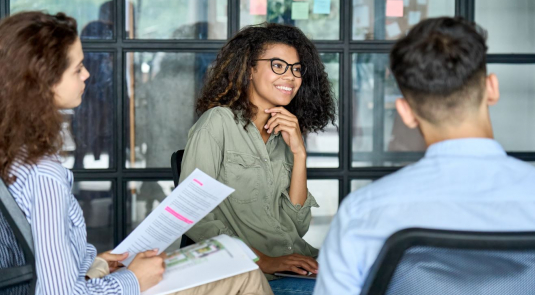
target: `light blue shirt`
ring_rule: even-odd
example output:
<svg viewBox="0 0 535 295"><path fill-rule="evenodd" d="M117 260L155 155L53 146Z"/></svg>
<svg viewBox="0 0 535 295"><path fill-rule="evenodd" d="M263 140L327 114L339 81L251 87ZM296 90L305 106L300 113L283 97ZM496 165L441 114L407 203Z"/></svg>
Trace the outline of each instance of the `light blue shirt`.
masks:
<svg viewBox="0 0 535 295"><path fill-rule="evenodd" d="M419 227L439 229L485 231L535 231L535 168L529 164L507 156L501 145L492 139L470 138L444 141L431 145L421 160L352 193L343 201L333 222L319 256L319 274L314 294L359 294L368 273L386 239L396 231L411 227Z"/></svg>

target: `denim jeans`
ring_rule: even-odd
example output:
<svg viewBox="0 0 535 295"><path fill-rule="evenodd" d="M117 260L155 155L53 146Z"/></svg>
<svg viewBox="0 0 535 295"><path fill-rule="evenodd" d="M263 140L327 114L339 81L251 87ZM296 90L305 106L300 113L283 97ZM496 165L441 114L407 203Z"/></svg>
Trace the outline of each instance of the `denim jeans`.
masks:
<svg viewBox="0 0 535 295"><path fill-rule="evenodd" d="M269 283L275 295L309 295L313 294L314 289L316 281L317 280L294 278L281 278L281 279L269 281Z"/></svg>

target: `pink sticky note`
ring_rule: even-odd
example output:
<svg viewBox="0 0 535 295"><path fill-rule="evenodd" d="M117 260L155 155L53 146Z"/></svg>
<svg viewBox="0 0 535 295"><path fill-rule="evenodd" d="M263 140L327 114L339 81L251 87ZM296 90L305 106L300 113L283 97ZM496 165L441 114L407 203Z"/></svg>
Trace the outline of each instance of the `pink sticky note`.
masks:
<svg viewBox="0 0 535 295"><path fill-rule="evenodd" d="M386 16L389 17L403 17L403 14L404 4L403 0L387 0L386 7Z"/></svg>
<svg viewBox="0 0 535 295"><path fill-rule="evenodd" d="M266 15L267 13L267 0L250 0L250 15Z"/></svg>

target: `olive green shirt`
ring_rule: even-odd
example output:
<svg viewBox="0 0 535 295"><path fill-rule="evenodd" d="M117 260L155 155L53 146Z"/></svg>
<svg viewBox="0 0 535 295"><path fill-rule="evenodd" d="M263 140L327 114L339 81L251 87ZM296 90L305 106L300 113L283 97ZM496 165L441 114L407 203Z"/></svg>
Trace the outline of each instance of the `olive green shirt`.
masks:
<svg viewBox="0 0 535 295"><path fill-rule="evenodd" d="M269 256L276 257L295 253L314 257L318 255L318 250L311 246L302 238L308 231L311 219L311 207L319 207L314 198L309 192L303 206L292 204L289 197L289 190L293 165L293 155L280 134L272 134L265 144L260 133L252 121L244 130L245 121L241 118L237 124L231 109L223 107L216 107L205 112L190 130L181 169L180 181L184 180L196 167L221 182L235 189L233 193L203 219L188 231L187 235L195 241L199 241L222 234L237 236L249 245Z"/></svg>

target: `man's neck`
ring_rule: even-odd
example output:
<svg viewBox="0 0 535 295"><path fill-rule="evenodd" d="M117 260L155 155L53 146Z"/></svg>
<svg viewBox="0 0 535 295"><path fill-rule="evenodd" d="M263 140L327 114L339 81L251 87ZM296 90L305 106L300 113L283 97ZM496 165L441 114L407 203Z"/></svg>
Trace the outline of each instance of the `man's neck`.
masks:
<svg viewBox="0 0 535 295"><path fill-rule="evenodd" d="M476 122L472 121L465 121L459 124L438 126L427 123L419 124L427 147L435 143L447 140L467 138L487 138L494 139L492 127L489 120L480 120Z"/></svg>

